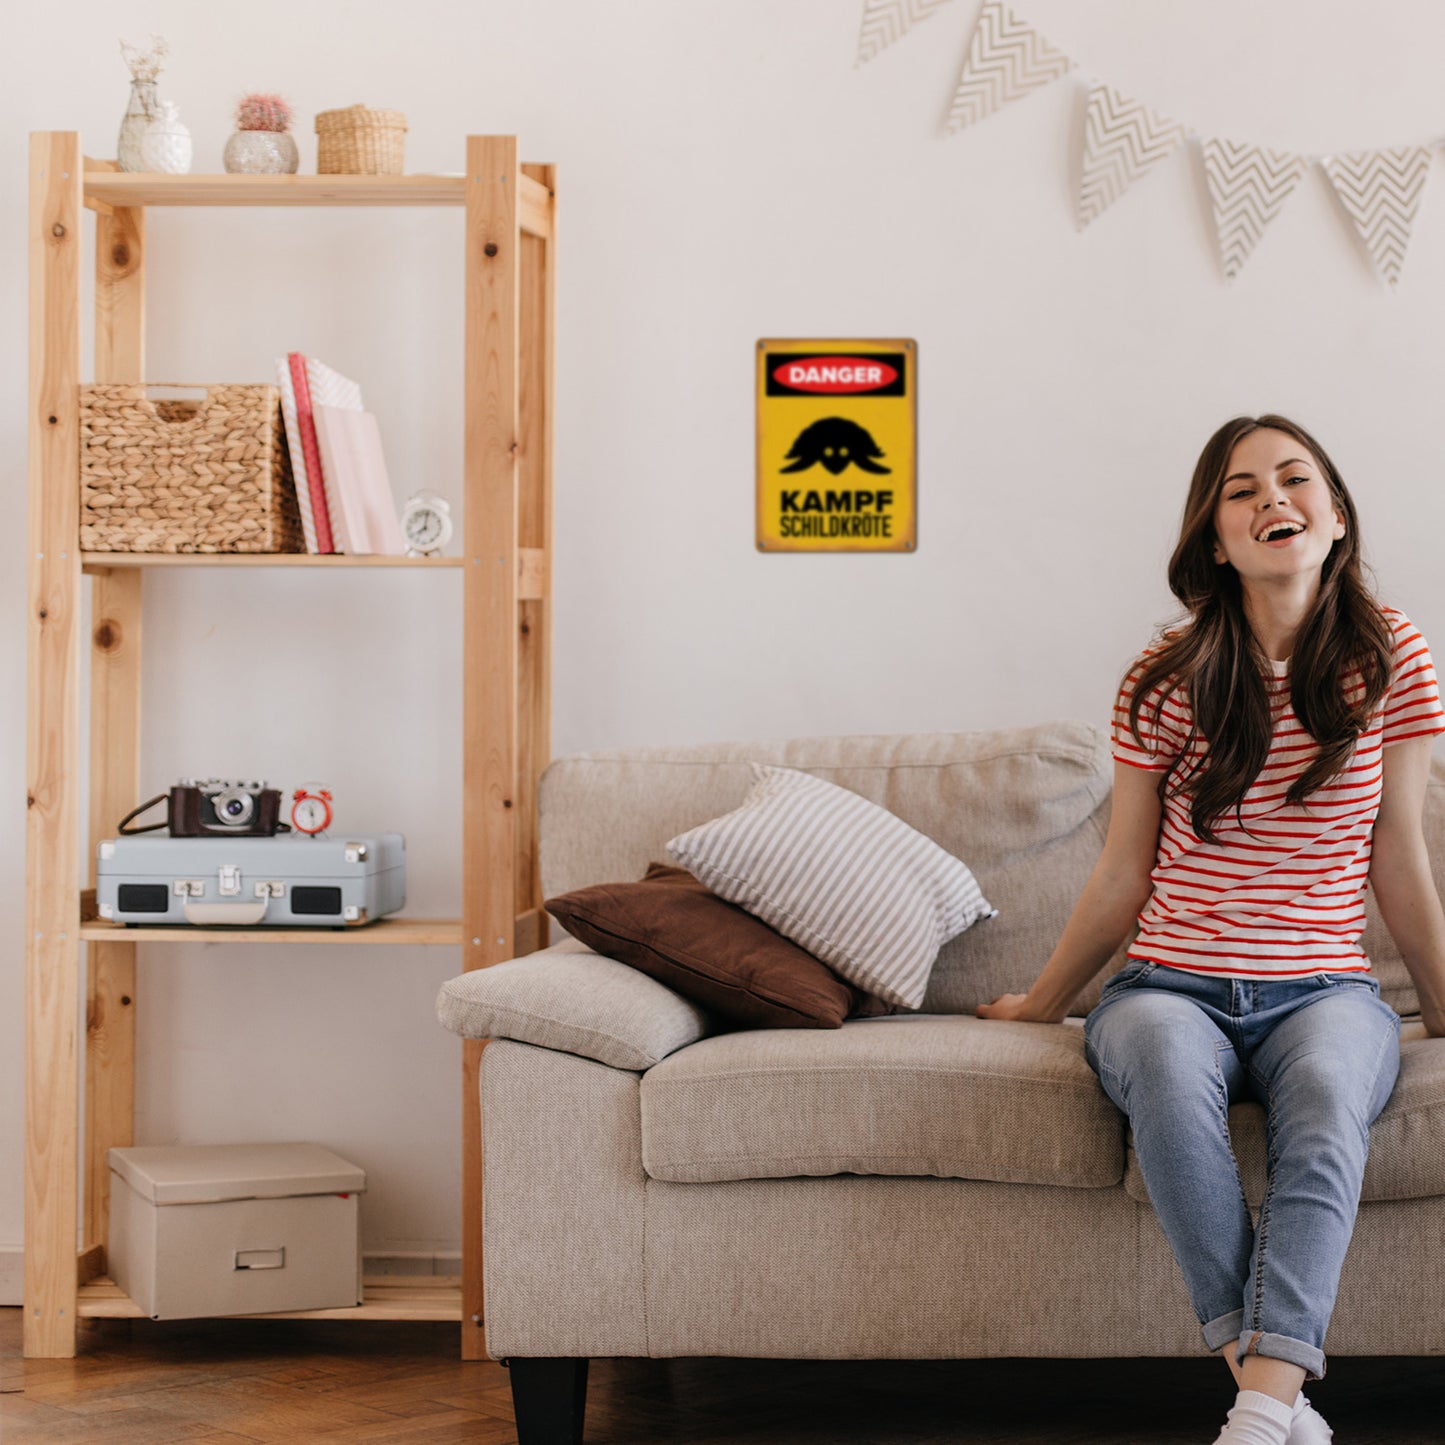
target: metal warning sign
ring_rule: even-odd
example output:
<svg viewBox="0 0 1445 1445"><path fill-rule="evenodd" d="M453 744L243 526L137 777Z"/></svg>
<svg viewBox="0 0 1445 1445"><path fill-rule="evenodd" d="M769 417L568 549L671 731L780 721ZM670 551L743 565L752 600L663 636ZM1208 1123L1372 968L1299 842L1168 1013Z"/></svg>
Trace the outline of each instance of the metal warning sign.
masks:
<svg viewBox="0 0 1445 1445"><path fill-rule="evenodd" d="M911 340L804 340L760 340L757 349L757 547L766 551L913 551L916 545L916 344Z"/></svg>

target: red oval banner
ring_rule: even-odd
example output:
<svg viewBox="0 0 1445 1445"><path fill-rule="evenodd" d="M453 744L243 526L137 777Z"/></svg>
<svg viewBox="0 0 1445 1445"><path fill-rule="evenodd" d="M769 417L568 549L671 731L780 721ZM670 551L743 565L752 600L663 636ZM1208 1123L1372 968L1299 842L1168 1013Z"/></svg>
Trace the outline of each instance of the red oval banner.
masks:
<svg viewBox="0 0 1445 1445"><path fill-rule="evenodd" d="M852 394L873 391L890 384L898 378L898 372L893 366L877 358L831 355L788 358L772 372L774 380L794 391L824 394Z"/></svg>

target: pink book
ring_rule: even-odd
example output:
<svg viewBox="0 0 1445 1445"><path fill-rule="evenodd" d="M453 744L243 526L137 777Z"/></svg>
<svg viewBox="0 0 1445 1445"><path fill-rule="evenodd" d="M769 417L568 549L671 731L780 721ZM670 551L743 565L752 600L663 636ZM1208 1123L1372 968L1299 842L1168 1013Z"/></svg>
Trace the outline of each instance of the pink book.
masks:
<svg viewBox="0 0 1445 1445"><path fill-rule="evenodd" d="M326 499L320 454L317 441L305 357L299 352L290 352L288 357L295 397L298 429L306 467L306 475L319 553L329 554L336 552Z"/></svg>
<svg viewBox="0 0 1445 1445"><path fill-rule="evenodd" d="M376 417L371 412L317 403L312 409L328 489L332 520L341 546L348 552L401 556L406 549L386 468Z"/></svg>

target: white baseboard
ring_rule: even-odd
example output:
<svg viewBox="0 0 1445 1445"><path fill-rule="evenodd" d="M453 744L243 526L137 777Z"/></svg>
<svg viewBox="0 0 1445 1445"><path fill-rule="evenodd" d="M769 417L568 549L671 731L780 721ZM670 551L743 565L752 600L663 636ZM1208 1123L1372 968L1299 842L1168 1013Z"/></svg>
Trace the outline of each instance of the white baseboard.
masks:
<svg viewBox="0 0 1445 1445"><path fill-rule="evenodd" d="M20 1306L23 1301L23 1250L18 1246L0 1246L0 1306Z"/></svg>
<svg viewBox="0 0 1445 1445"><path fill-rule="evenodd" d="M363 1273L368 1276L455 1276L461 1273L460 1253L436 1253L405 1252L365 1254L363 1258ZM23 1249L19 1246L0 1246L0 1306L20 1306L23 1301Z"/></svg>
<svg viewBox="0 0 1445 1445"><path fill-rule="evenodd" d="M379 1276L459 1276L461 1272L461 1257L459 1253L388 1252L363 1254L363 1274L368 1277Z"/></svg>

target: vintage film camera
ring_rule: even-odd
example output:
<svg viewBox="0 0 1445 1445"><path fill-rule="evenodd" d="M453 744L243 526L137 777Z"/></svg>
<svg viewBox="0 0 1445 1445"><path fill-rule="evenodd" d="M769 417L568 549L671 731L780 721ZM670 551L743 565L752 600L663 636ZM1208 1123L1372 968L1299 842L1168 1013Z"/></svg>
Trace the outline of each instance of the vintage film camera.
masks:
<svg viewBox="0 0 1445 1445"><path fill-rule="evenodd" d="M182 779L166 794L157 795L128 814L118 825L119 834L128 835L167 829L171 837L228 836L269 836L290 831L290 826L280 821L281 793L262 782ZM168 807L166 821L132 827L133 820L164 801Z"/></svg>

